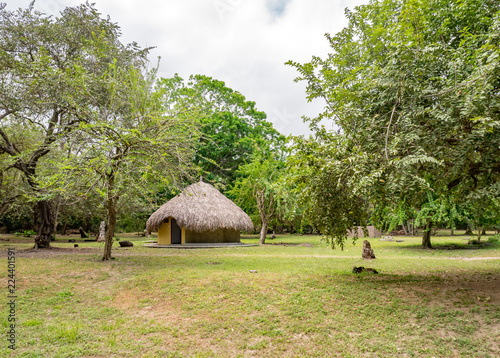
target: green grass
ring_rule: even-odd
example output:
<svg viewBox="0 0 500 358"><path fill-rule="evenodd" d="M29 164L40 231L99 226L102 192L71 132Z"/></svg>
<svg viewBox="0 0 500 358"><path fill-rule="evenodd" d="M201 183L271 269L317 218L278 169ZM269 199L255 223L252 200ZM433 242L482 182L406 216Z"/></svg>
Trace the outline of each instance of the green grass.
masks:
<svg viewBox="0 0 500 358"><path fill-rule="evenodd" d="M143 248L139 236L116 235L135 242L134 248L113 250L115 261L99 262L103 243L79 243L78 251L43 254L22 251L32 245L32 240L2 243L17 248L17 351L11 352L4 341L0 346L0 356L25 357L495 357L500 355L500 244L477 247L466 244L462 237L433 237L434 250L420 249L420 238L403 238L404 242L382 242L377 239L369 239L378 259L369 262L361 260L362 239L354 245L348 243L344 250L332 250L318 236L279 236L269 244L288 244L227 249L177 250ZM375 267L381 274L351 274L352 266ZM7 331L7 308L0 317L3 330ZM54 246L72 248L73 244L55 241ZM245 236L244 242L257 243L256 236ZM7 291L7 271L2 284Z"/></svg>

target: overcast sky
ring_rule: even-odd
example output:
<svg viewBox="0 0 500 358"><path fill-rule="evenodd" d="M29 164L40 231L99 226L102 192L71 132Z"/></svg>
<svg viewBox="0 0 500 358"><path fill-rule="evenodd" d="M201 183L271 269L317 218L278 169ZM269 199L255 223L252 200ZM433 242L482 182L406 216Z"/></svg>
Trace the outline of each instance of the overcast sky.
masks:
<svg viewBox="0 0 500 358"><path fill-rule="evenodd" d="M224 81L227 86L242 93L247 99L256 102L258 109L267 113L269 119L281 133L298 135L309 133L308 125L302 122L302 115L313 117L320 112L323 105L320 101L308 103L305 98L305 84L292 82L297 74L295 69L283 64L290 59L301 63L309 61L313 55L324 57L329 51L328 41L323 37L325 33L335 34L347 25L343 9L369 2L366 0L168 0L94 0L96 7L103 15L107 15L121 27L123 35L122 42L136 41L142 46L155 46L150 59L155 62L157 57L161 55L160 76L170 77L177 73L186 80L191 74L202 74ZM35 8L46 13L57 14L65 7L77 5L83 1L65 0L36 0ZM28 6L31 0L4 0L9 10Z"/></svg>

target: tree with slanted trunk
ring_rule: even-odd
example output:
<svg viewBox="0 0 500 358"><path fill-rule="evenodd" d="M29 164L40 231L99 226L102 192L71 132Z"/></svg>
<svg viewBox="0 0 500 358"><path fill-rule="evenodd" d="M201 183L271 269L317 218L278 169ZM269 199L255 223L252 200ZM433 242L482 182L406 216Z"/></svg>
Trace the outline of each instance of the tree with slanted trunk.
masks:
<svg viewBox="0 0 500 358"><path fill-rule="evenodd" d="M110 91L107 74L111 65L118 68L144 62L148 50L138 49L136 44L124 46L118 40L120 34L117 26L108 19L102 19L94 6L87 3L79 6L66 8L59 17L48 16L30 8L25 10L9 11L4 7L0 12L0 156L10 156L12 162L10 167L19 170L24 176L31 189L30 196L36 201L37 233L35 240L35 248L49 248L54 232L55 215L52 200L55 194L40 186L40 172L45 160L55 145L63 143L71 132L94 121L93 114L95 108L101 106L104 94ZM30 136L19 140L13 129L23 127Z"/></svg>

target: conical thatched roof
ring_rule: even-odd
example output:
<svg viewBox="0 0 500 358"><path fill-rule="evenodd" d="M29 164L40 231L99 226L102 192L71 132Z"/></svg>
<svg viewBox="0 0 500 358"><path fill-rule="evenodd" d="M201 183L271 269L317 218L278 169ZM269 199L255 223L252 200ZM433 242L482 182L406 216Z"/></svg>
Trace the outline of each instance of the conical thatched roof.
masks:
<svg viewBox="0 0 500 358"><path fill-rule="evenodd" d="M179 226L197 232L210 231L214 231L218 229L232 229L242 231L253 231L253 224L249 216L233 202L211 185L201 181L187 187L183 192L172 199L155 211L148 220L146 226L147 232L157 231L165 219L171 217L175 218Z"/></svg>

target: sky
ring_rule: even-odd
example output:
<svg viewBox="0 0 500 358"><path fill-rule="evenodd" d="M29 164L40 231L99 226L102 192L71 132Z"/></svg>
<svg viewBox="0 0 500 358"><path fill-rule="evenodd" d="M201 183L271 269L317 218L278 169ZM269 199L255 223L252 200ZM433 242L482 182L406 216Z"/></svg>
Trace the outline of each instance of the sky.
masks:
<svg viewBox="0 0 500 358"><path fill-rule="evenodd" d="M94 0L96 8L105 16L109 15L112 21L120 25L123 43L136 42L142 47L154 46L150 56L152 63L156 64L157 58L161 56L159 77L171 77L176 73L186 80L191 74L202 74L225 82L227 86L242 93L247 99L255 102L258 109L265 112L276 129L286 135L309 135L308 124L303 122L302 116L313 117L320 113L324 104L320 99L307 103L304 82L295 83L294 79L299 73L293 68L284 64L289 60L304 63L310 61L313 56L325 57L329 51L328 41L324 38L325 33L335 34L348 24L343 11L368 2L367 0L164 0ZM35 0L35 9L50 14L56 15L67 6L74 6L83 2L76 0ZM32 0L1 0L7 3L7 9L26 8Z"/></svg>

